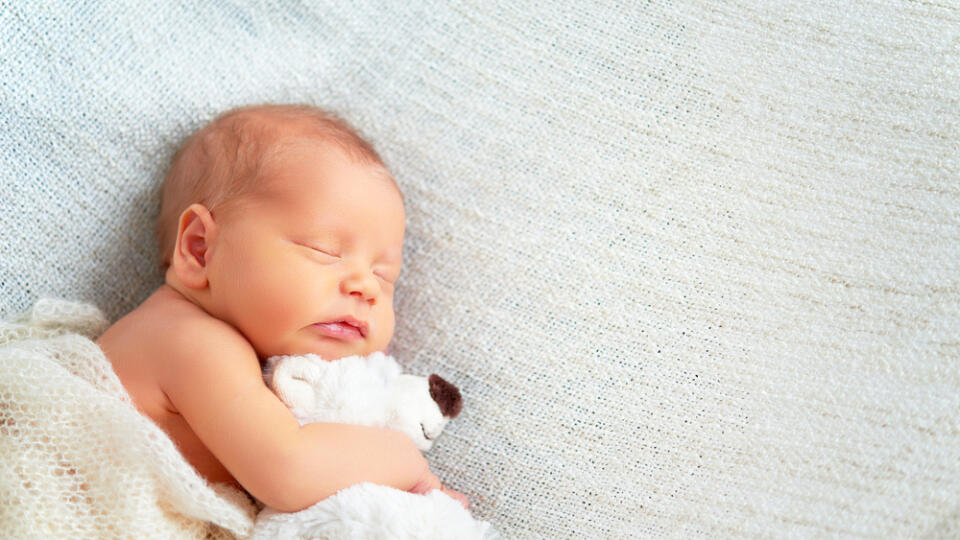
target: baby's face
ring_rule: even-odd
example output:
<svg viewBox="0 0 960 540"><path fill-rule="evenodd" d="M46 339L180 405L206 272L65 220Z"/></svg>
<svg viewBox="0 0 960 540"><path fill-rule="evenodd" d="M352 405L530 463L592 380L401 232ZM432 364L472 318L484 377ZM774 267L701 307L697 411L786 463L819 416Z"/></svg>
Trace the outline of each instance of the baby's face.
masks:
<svg viewBox="0 0 960 540"><path fill-rule="evenodd" d="M216 314L243 333L263 359L273 355L315 353L328 360L386 349L394 330L393 293L401 269L405 216L402 200L391 180L377 167L357 164L334 149L300 146L286 150L262 171L261 190L222 218L215 216L220 227L219 237L209 257L208 272L211 297Z"/></svg>

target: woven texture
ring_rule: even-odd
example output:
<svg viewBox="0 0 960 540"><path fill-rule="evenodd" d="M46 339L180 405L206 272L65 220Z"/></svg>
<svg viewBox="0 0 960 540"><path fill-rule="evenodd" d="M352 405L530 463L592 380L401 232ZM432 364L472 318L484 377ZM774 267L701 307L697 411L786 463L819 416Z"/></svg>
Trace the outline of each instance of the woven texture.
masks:
<svg viewBox="0 0 960 540"><path fill-rule="evenodd" d="M92 306L41 299L21 321L0 323L0 528L5 538L123 538L228 539L251 532L254 507L240 491L221 486L213 489L193 470L163 431L138 412L100 349L89 339L107 327L103 315Z"/></svg>
<svg viewBox="0 0 960 540"><path fill-rule="evenodd" d="M184 8L73 0L49 5L5 3L0 17L0 316L23 312L42 294L94 302L112 319L133 308L158 284L150 227L156 215L157 185L178 142L225 108L252 102L312 102L337 110L369 136L398 178L407 200L408 226L394 353L411 373L437 372L462 388L465 412L449 425L429 459L447 484L470 495L476 515L516 538L873 536L960 536L960 7L954 2L633 1L492 3L488 2L203 2Z"/></svg>

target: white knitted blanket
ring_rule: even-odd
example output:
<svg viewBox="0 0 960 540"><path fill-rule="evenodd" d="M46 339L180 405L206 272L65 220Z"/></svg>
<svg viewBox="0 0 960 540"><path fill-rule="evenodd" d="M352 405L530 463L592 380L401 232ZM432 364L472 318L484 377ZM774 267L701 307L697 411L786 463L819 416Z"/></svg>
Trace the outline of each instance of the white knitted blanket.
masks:
<svg viewBox="0 0 960 540"><path fill-rule="evenodd" d="M138 412L99 347L90 340L105 329L106 320L93 306L59 301L42 300L18 322L0 322L0 529L4 538L123 538L206 539L245 536L251 531L254 508L245 495L230 487L208 485L183 458L166 434Z"/></svg>

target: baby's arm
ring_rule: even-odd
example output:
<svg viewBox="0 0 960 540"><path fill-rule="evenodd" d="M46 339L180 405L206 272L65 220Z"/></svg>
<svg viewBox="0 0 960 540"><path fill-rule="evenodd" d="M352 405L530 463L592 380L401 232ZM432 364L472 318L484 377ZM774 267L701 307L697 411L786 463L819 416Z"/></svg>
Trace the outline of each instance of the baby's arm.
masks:
<svg viewBox="0 0 960 540"><path fill-rule="evenodd" d="M305 508L353 484L370 482L406 490L427 490L441 487L424 458L406 435L391 430L332 423L316 423L300 426L290 411L263 383L256 354L247 341L225 323L212 319L192 321L171 341L169 360L158 375L161 388L198 437L245 489L267 505L282 511L293 511Z"/></svg>

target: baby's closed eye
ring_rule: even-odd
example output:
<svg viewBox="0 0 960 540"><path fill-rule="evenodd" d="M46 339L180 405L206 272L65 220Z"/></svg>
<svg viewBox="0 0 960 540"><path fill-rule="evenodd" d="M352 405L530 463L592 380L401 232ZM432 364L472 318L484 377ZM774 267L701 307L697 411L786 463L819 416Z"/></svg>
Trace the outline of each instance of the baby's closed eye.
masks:
<svg viewBox="0 0 960 540"><path fill-rule="evenodd" d="M308 249L313 253L322 259L329 260L339 260L341 257L339 249L335 247L321 244L296 242L298 246Z"/></svg>
<svg viewBox="0 0 960 540"><path fill-rule="evenodd" d="M384 266L380 267L374 267L374 274L379 278L391 284L395 283L399 276L400 270L399 268L390 266Z"/></svg>
<svg viewBox="0 0 960 540"><path fill-rule="evenodd" d="M327 248L311 246L313 250L325 255L336 258L342 258L337 250L331 248Z"/></svg>
<svg viewBox="0 0 960 540"><path fill-rule="evenodd" d="M387 284L392 285L395 283L396 279L395 277L389 277L379 272L374 272L374 275L382 281Z"/></svg>

